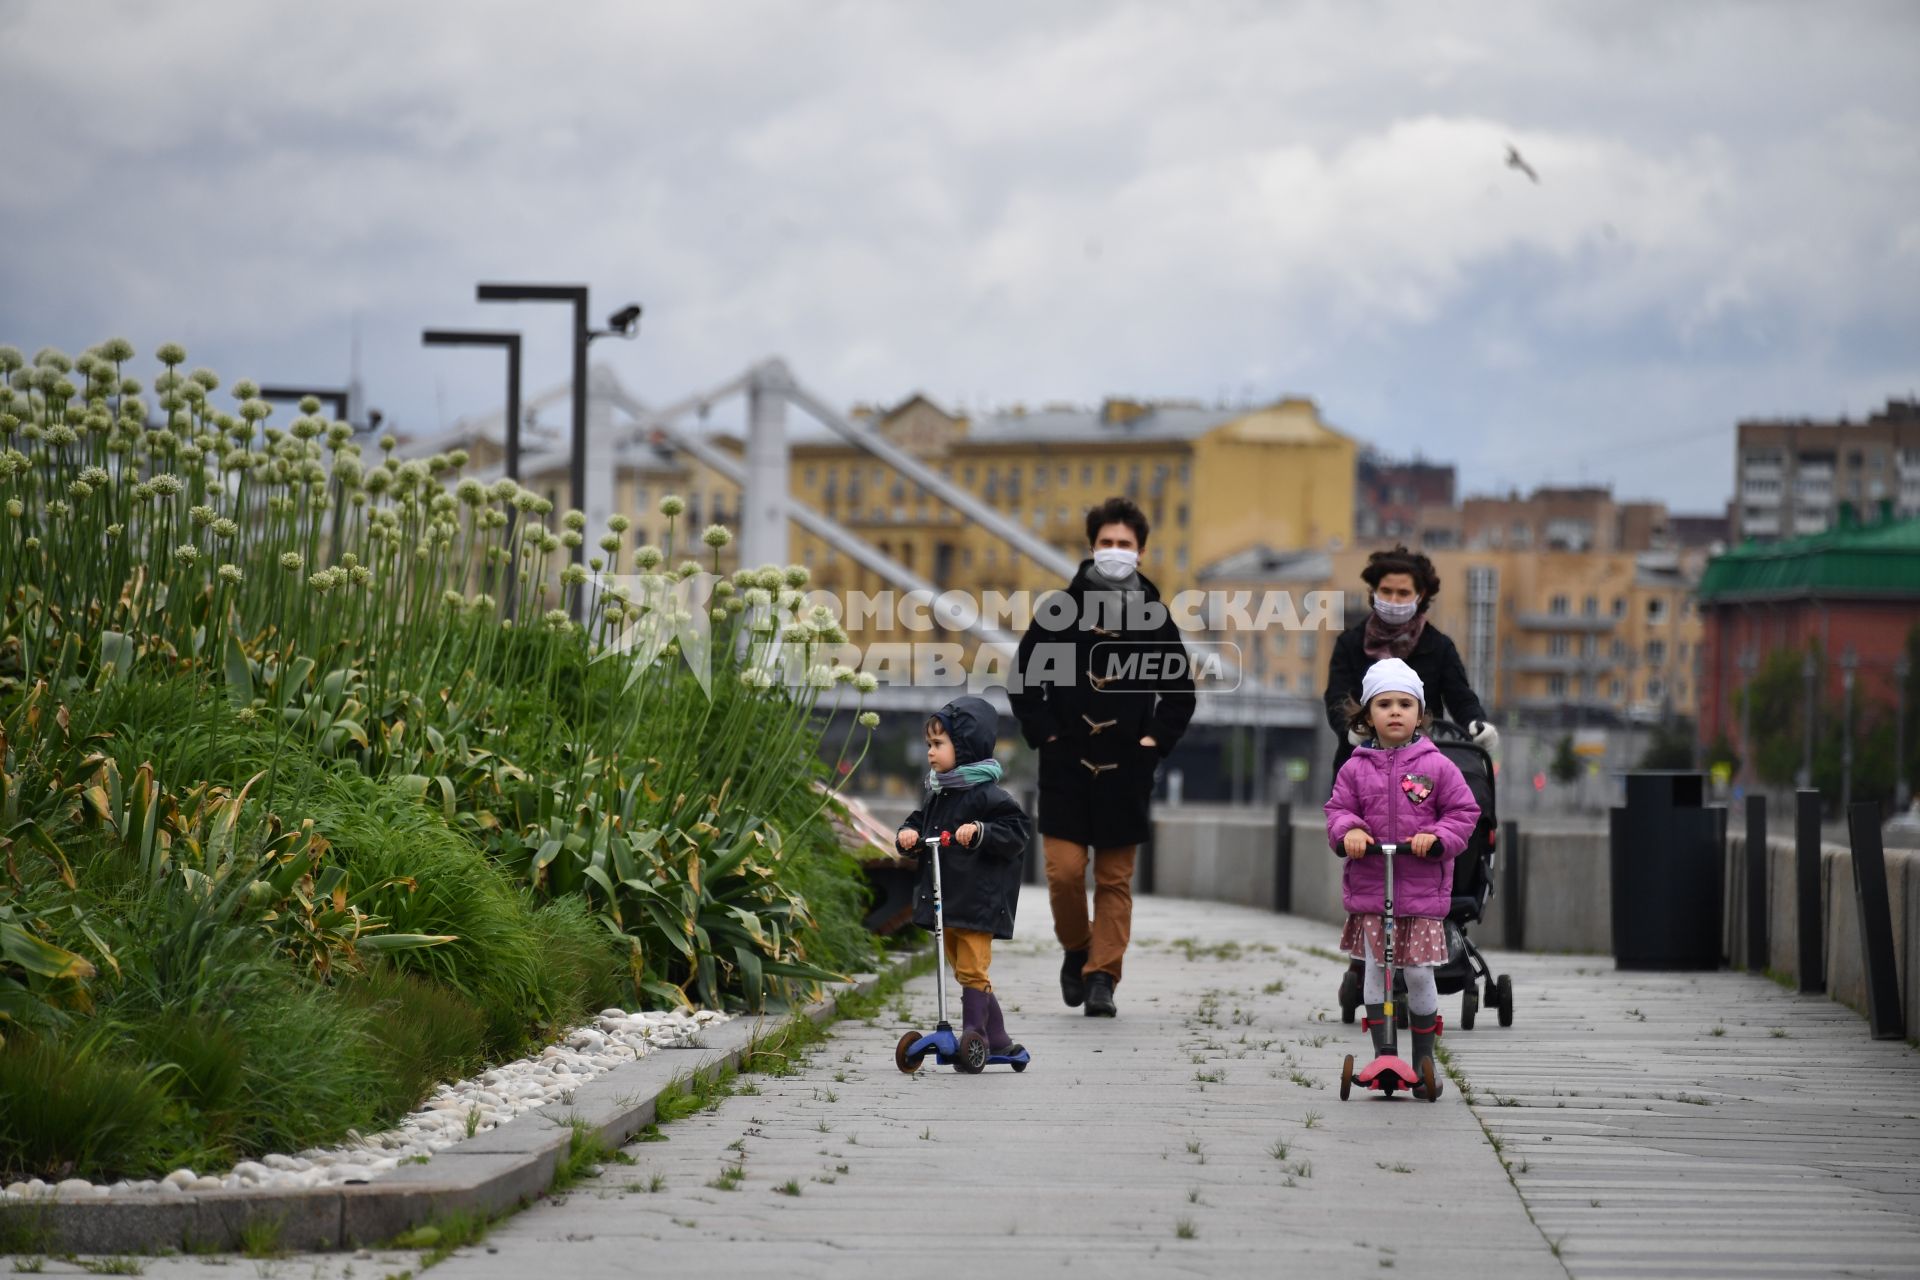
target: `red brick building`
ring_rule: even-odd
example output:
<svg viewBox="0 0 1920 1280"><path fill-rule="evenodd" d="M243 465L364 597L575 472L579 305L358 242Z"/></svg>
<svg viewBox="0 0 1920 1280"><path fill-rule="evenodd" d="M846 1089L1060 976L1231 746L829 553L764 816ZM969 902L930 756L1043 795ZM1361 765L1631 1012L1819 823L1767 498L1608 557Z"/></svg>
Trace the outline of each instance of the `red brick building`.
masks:
<svg viewBox="0 0 1920 1280"><path fill-rule="evenodd" d="M1701 646L1700 732L1707 743L1724 733L1742 759L1751 757L1740 724L1739 694L1749 670L1757 670L1776 650L1817 651L1824 660L1816 677L1829 701L1841 699L1846 659L1854 661L1856 695L1862 702L1892 705L1897 698L1896 673L1911 629L1920 623L1920 519L1867 527L1839 527L1820 534L1774 544L1749 543L1710 562L1699 587L1703 632Z"/></svg>

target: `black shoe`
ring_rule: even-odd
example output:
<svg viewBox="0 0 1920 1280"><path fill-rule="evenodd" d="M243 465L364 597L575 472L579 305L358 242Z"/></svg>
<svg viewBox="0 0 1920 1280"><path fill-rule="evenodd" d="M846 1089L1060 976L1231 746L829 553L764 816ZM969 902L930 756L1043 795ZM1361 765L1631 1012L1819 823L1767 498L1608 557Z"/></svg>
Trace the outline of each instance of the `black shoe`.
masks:
<svg viewBox="0 0 1920 1280"><path fill-rule="evenodd" d="M1113 1017L1117 1014L1114 999L1114 979L1106 973L1096 972L1088 977L1086 984L1085 1009L1086 1016L1103 1017Z"/></svg>
<svg viewBox="0 0 1920 1280"><path fill-rule="evenodd" d="M1080 1007L1086 999L1086 984L1082 973L1088 954L1086 950L1068 950L1064 954L1060 977L1063 1000L1068 1007Z"/></svg>

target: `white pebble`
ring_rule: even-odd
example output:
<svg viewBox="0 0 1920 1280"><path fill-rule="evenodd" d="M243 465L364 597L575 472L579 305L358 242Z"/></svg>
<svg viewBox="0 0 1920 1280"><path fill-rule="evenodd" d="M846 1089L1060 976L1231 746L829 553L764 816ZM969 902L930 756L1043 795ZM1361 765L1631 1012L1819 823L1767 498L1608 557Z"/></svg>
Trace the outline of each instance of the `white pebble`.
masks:
<svg viewBox="0 0 1920 1280"><path fill-rule="evenodd" d="M98 1187L84 1179L73 1178L60 1181L54 1188L54 1193L59 1196L69 1198L90 1198L106 1194L105 1189Z"/></svg>

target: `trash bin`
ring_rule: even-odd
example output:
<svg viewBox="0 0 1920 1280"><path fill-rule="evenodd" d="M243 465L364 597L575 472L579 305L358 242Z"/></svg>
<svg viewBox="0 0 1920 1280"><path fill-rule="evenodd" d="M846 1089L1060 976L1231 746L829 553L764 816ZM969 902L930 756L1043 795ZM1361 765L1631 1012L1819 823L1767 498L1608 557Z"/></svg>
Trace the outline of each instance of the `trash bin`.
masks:
<svg viewBox="0 0 1920 1280"><path fill-rule="evenodd" d="M1625 774L1625 806L1610 810L1610 846L1613 948L1618 969L1663 970L1716 970L1722 963L1722 933L1725 809L1704 807L1706 775L1680 771L1638 771Z"/></svg>

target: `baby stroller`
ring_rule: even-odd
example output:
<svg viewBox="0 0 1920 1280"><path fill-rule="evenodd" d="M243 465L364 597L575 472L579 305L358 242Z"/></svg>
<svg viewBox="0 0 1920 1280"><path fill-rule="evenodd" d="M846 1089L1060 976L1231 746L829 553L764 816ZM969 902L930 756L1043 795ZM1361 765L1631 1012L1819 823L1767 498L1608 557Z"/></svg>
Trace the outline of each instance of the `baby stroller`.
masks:
<svg viewBox="0 0 1920 1280"><path fill-rule="evenodd" d="M1447 962L1434 968L1437 989L1443 995L1463 993L1458 1027L1471 1030L1482 1004L1496 1012L1500 1027L1512 1026L1514 1004L1509 975L1494 976L1465 928L1481 920L1494 890L1498 827L1494 763L1486 750L1473 743L1464 729L1450 721L1438 720L1432 724L1430 739L1461 771L1482 812L1468 847L1455 861L1451 905L1445 925L1449 953ZM1352 1023L1363 1000L1363 965L1354 959L1340 982L1339 1000L1343 1022ZM1396 1022L1405 1026L1406 1004L1396 996ZM1396 973L1395 991L1404 994L1404 977Z"/></svg>

